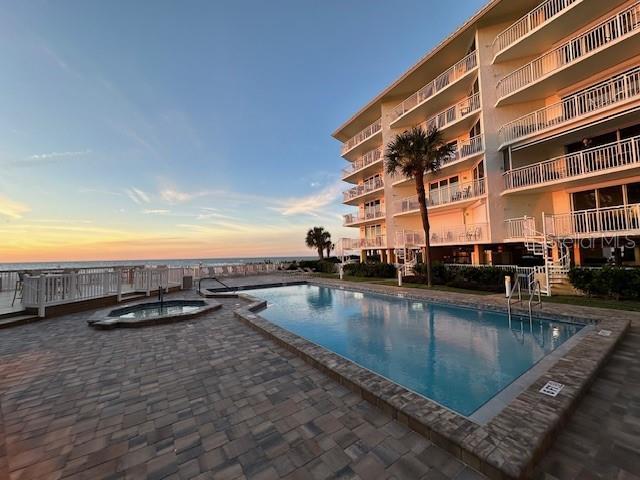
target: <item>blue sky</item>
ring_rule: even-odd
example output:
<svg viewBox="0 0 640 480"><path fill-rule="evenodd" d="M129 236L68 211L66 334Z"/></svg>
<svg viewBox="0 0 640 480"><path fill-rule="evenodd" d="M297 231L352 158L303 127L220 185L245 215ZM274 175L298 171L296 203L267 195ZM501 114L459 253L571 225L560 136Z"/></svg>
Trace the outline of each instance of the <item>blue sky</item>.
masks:
<svg viewBox="0 0 640 480"><path fill-rule="evenodd" d="M0 7L0 99L0 261L248 256L313 254L302 244L306 227L324 224L336 239L356 231L342 228L340 215L352 209L340 205L340 170L346 165L339 155L339 143L329 136L334 129L483 5L482 0L404 1L401 8L383 0L269 1L31 1L4 1Z"/></svg>

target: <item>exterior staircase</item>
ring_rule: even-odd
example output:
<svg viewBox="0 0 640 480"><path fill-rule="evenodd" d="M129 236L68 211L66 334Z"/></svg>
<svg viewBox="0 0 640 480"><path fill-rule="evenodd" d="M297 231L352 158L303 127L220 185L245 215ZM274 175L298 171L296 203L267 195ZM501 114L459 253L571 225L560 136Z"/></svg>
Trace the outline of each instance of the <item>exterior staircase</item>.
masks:
<svg viewBox="0 0 640 480"><path fill-rule="evenodd" d="M541 283L541 292L547 295L556 294L570 294L575 293L570 283L568 275L570 268L570 252L568 247L551 234L537 231L535 227L535 221L532 217L525 225L524 231L525 237L525 248L532 254L543 258L545 266L536 273L545 274L545 281ZM558 250L557 258L554 258L553 252L556 245Z"/></svg>

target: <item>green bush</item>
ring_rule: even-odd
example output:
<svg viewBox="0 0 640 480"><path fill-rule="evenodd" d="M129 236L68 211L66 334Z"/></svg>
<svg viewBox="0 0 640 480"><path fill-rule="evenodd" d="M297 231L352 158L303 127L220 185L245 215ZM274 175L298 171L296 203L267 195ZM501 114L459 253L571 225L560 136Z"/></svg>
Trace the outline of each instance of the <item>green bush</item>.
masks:
<svg viewBox="0 0 640 480"><path fill-rule="evenodd" d="M502 269L493 267L480 267L468 266L451 268L439 263L434 263L432 267L432 278L433 284L473 290L477 290L495 292L504 292L504 280L506 276L515 277L516 271ZM411 281L419 281L419 283L426 283L426 264L418 264L414 269L415 277L406 280Z"/></svg>
<svg viewBox="0 0 640 480"><path fill-rule="evenodd" d="M602 268L572 268L569 273L569 278L572 286L590 296L594 296L618 299L640 299L640 269L634 268L624 268L612 266L606 266Z"/></svg>
<svg viewBox="0 0 640 480"><path fill-rule="evenodd" d="M370 278L392 278L396 276L396 269L394 265L382 263L354 263L345 265L344 270L345 275Z"/></svg>

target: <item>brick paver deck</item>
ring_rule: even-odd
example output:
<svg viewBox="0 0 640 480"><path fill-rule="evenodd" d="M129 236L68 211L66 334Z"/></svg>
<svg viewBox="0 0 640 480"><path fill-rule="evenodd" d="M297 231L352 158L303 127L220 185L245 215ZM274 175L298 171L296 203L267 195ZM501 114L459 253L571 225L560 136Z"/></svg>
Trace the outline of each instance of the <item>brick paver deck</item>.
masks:
<svg viewBox="0 0 640 480"><path fill-rule="evenodd" d="M596 380L587 396L583 398L574 414L555 442L552 448L538 466L537 479L554 480L592 480L597 479L610 480L640 480L640 321L633 323L630 331Z"/></svg>
<svg viewBox="0 0 640 480"><path fill-rule="evenodd" d="M224 309L185 323L130 330L95 331L84 324L89 313L56 318L3 331L0 346L0 479L76 478L97 479L138 478L161 479L217 478L221 479L246 478L266 479L289 478L385 478L470 479L481 478L449 454L392 420L309 365L234 319L232 313L239 300L223 300Z"/></svg>

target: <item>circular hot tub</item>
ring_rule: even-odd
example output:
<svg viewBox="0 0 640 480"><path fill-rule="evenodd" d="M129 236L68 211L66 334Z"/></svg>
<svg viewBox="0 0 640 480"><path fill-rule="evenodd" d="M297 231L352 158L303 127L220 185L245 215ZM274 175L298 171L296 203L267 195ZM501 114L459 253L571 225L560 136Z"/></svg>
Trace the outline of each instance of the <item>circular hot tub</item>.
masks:
<svg viewBox="0 0 640 480"><path fill-rule="evenodd" d="M94 328L107 329L121 327L129 328L178 322L183 321L213 310L221 309L221 304L210 300L168 300L161 302L145 302L118 308L106 312L102 311L89 320L88 324Z"/></svg>

